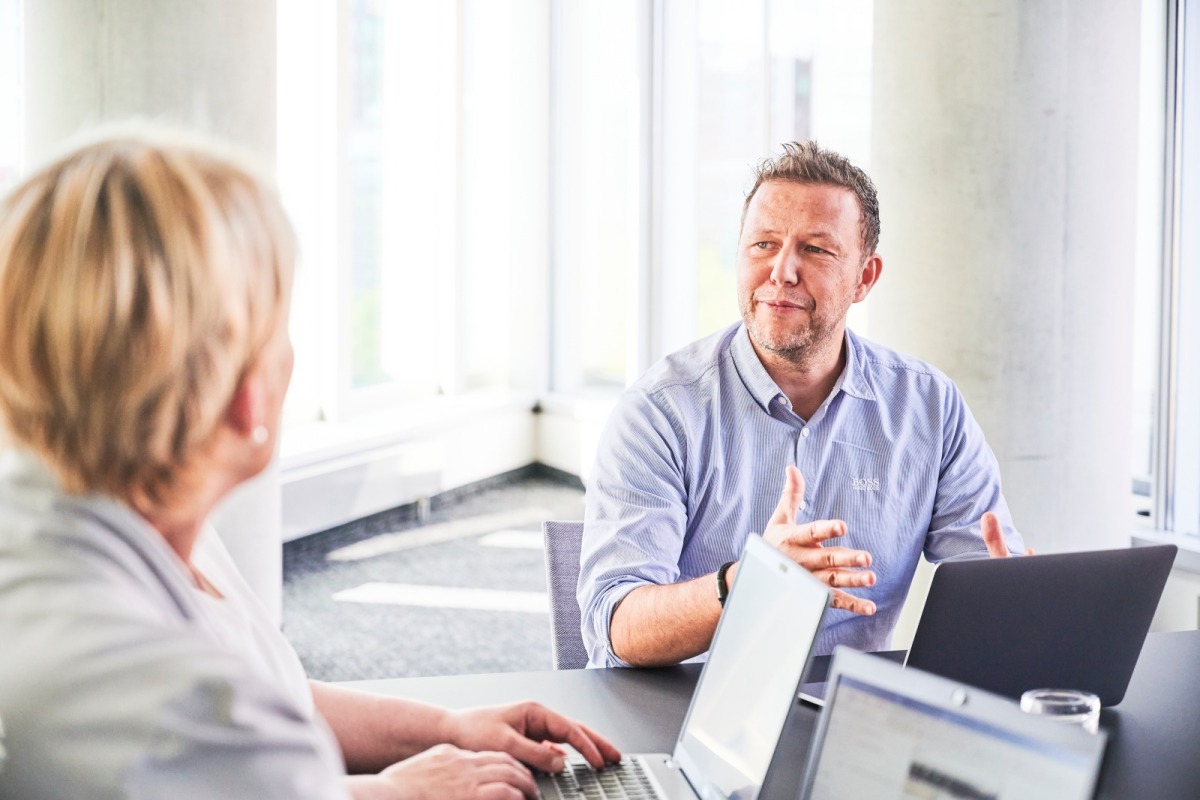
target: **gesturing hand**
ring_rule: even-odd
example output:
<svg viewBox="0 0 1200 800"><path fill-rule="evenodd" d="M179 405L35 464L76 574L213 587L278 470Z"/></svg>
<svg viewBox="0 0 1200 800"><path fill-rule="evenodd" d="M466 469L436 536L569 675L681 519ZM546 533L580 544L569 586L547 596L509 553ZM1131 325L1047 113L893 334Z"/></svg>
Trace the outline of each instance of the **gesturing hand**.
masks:
<svg viewBox="0 0 1200 800"><path fill-rule="evenodd" d="M873 602L845 593L841 588L874 586L876 575L868 569L872 562L871 554L866 551L834 546L824 546L824 542L846 535L846 523L840 520L819 520L799 525L795 524L795 516L804 495L804 479L796 466L787 466L786 482L778 505L768 522L763 538L833 589L833 607L865 615L873 615L877 609Z"/></svg>
<svg viewBox="0 0 1200 800"><path fill-rule="evenodd" d="M990 557L1007 557L1011 555L1004 537L1002 528L998 518L993 512L984 512L981 521L981 534ZM1033 548L1026 548L1024 555L1034 555Z"/></svg>

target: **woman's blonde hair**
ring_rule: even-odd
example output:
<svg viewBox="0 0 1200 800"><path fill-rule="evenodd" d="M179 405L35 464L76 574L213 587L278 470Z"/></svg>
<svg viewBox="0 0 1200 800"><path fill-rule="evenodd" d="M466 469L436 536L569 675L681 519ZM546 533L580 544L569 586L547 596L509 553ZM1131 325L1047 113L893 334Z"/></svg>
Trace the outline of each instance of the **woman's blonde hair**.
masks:
<svg viewBox="0 0 1200 800"><path fill-rule="evenodd" d="M128 500L164 502L177 486L183 471L209 442L243 375L286 322L294 257L294 239L276 194L243 163L209 144L188 141L176 134L143 131L108 136L71 152L21 183L0 206L0 420L12 440L41 457L53 469L65 490L74 494L97 492Z"/></svg>

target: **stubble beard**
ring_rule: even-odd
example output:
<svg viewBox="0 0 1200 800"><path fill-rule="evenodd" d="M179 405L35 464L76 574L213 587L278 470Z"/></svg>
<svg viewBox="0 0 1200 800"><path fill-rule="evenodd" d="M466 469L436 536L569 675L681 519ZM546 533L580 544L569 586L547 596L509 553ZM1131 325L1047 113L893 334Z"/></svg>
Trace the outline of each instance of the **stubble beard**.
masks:
<svg viewBox="0 0 1200 800"><path fill-rule="evenodd" d="M815 314L813 309L808 309L809 321L803 327L777 331L773 335L759 326L755 311L758 302L749 298L742 308L742 315L751 339L761 353L767 353L794 366L802 368L815 361L819 361L828 349L835 334L836 325L832 325L821 316Z"/></svg>

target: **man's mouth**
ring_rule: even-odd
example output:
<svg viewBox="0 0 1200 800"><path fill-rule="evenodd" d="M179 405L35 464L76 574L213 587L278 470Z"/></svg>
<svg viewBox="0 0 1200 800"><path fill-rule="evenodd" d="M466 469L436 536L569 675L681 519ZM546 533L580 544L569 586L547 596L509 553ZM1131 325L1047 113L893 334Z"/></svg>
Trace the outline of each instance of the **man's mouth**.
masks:
<svg viewBox="0 0 1200 800"><path fill-rule="evenodd" d="M797 303L778 298L759 298L755 301L760 304L766 305L774 309L783 310L809 310L808 304Z"/></svg>

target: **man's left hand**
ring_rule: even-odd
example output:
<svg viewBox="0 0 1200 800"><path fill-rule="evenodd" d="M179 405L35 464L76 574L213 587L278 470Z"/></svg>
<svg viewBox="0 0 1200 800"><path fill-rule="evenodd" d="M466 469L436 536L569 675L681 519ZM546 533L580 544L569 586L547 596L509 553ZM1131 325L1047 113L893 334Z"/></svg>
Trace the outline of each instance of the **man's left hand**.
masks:
<svg viewBox="0 0 1200 800"><path fill-rule="evenodd" d="M987 512L982 515L981 524L982 535L990 557L1007 557L1011 555L1004 537L1001 525L997 516L992 512ZM1027 548L1024 555L1034 555L1033 548Z"/></svg>
<svg viewBox="0 0 1200 800"><path fill-rule="evenodd" d="M595 768L619 762L622 755L608 740L583 725L548 709L536 702L528 701L506 706L484 707L451 712L448 741L460 748L477 751L502 751L543 772L557 772L563 770L565 751L556 742L569 744Z"/></svg>

